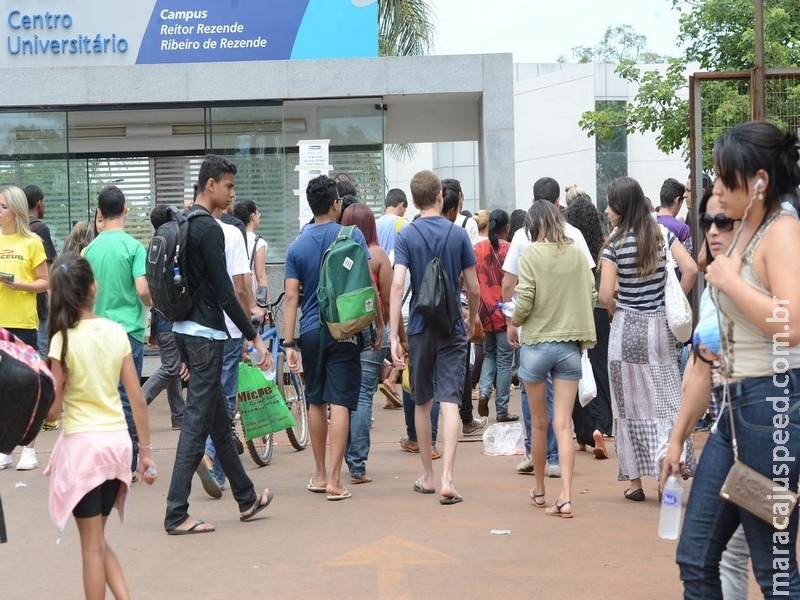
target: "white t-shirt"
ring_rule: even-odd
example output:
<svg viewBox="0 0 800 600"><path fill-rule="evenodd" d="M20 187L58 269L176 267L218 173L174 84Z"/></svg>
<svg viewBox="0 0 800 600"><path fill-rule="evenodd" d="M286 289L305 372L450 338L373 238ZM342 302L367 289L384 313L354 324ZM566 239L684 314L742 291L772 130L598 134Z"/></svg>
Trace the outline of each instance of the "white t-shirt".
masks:
<svg viewBox="0 0 800 600"><path fill-rule="evenodd" d="M478 243L478 227L475 219L462 215L458 215L455 220L455 225L465 228L468 235L473 246Z"/></svg>
<svg viewBox="0 0 800 600"><path fill-rule="evenodd" d="M518 264L521 253L532 243L528 238L525 228L523 227L516 232L509 246L508 251L503 266L503 270L515 276L518 276ZM586 258L590 269L592 269L597 265L580 230L566 222L565 224L565 235L574 242L578 249L582 251Z"/></svg>
<svg viewBox="0 0 800 600"><path fill-rule="evenodd" d="M226 268L232 283L234 275L249 274L250 270L248 255L242 235L239 229L232 225L226 224L217 220L223 231L225 248ZM242 333L235 325L225 312L225 320L229 335L233 338L242 338Z"/></svg>

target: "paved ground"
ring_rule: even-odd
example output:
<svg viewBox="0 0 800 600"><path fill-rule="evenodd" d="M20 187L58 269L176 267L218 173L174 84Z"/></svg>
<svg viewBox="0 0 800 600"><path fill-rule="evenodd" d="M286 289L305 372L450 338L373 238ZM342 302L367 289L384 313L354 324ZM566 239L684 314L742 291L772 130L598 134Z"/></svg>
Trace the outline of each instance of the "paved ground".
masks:
<svg viewBox="0 0 800 600"><path fill-rule="evenodd" d="M219 501L207 497L196 480L191 497L191 514L215 524L216 533L170 538L161 527L178 433L170 431L166 399L160 397L151 407L151 426L159 477L154 487L134 487L127 506L127 521L121 525L113 513L106 536L120 557L134 598L182 600L200 598L551 598L555 599L610 598L662 599L680 597L682 590L674 561L675 543L657 538L658 503L653 481L646 481L647 502L637 504L623 499L624 484L616 481L616 459L600 461L587 452L577 456L573 500L576 517L571 520L556 519L533 507L527 495L534 478L514 472L519 456L491 457L483 454L481 441L461 441L458 450L455 482L465 501L455 506L439 506L436 496L419 495L410 489L419 472L419 457L402 451L397 442L404 433L402 411L382 410L383 400L376 395L372 450L367 470L375 482L351 487L353 498L335 503L304 489L314 468L310 449L297 453L280 433L271 466L258 469L245 454L244 465L257 486L270 486L276 498L260 519L240 524L237 509L228 492ZM47 480L41 474L58 431L41 434L38 445L41 468L31 472L0 471L0 489L8 525L9 543L0 547L5 569L0 597L5 599L82 598L80 545L74 521L70 521L59 546L47 510ZM557 497L559 480L549 479L548 502ZM491 529L510 529L510 535L490 535ZM518 391L511 399L519 407Z"/></svg>

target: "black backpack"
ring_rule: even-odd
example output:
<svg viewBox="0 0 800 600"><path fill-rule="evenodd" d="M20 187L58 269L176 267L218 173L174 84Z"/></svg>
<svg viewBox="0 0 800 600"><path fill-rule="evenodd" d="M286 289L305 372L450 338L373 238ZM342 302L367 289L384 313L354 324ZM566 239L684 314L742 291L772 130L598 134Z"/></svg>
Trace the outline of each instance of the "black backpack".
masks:
<svg viewBox="0 0 800 600"><path fill-rule="evenodd" d="M453 284L440 259L435 253L422 232L412 222L412 226L419 233L432 257L427 264L425 269L420 287L415 293L416 301L416 309L422 314L427 326L440 336L448 336L452 334L456 324L462 317L460 305L455 296ZM446 248L447 241L453 228L452 223L441 248Z"/></svg>
<svg viewBox="0 0 800 600"><path fill-rule="evenodd" d="M183 321L189 316L192 306L192 300L189 290L187 271L185 267L186 249L188 238L189 221L196 216L206 216L211 218L209 213L199 208L183 211L171 205L168 212L169 220L156 230L148 246L146 266L146 276L153 305L168 321Z"/></svg>

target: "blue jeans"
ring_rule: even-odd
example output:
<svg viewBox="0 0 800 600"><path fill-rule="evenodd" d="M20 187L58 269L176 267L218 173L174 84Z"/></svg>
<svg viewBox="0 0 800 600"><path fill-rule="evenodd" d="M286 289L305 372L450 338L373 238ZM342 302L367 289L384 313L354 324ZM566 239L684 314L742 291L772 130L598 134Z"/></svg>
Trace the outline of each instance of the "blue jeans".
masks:
<svg viewBox="0 0 800 600"><path fill-rule="evenodd" d="M361 368L360 390L357 410L350 412L350 427L345 456L345 461L352 477L363 477L366 473L366 462L368 458L370 447L370 429L373 403L373 399L381 366L386 355L387 349L383 347L378 350L367 349L362 351L360 356Z"/></svg>
<svg viewBox="0 0 800 600"><path fill-rule="evenodd" d="M39 325L37 339L37 348L40 355L43 359L47 359L48 342L47 331L47 317L39 317Z"/></svg>
<svg viewBox="0 0 800 600"><path fill-rule="evenodd" d="M138 436L133 418L130 401L120 379L118 386L123 410L128 430L132 440L133 454L131 471L137 470L138 460ZM131 353L138 378L141 378L143 365L144 347L144 343L139 341L128 334L128 338L131 346Z"/></svg>
<svg viewBox="0 0 800 600"><path fill-rule="evenodd" d="M557 445L557 441L552 428L553 410L553 397L552 378L548 374L546 382L546 404L548 421L547 434L547 452L546 459L548 464L559 464ZM531 414L527 396L524 384L521 384L521 399L523 420L526 434L525 445L527 455L531 455Z"/></svg>
<svg viewBox="0 0 800 600"><path fill-rule="evenodd" d="M224 342L176 333L176 342L183 360L188 366L190 374L183 422L177 445L175 462L167 498L167 504L164 526L167 531L179 526L188 518L189 498L193 476L204 455L204 440L210 434L216 450L216 458L230 482L230 488L241 512L250 509L258 499L253 484L247 475L234 446L229 414L221 383Z"/></svg>
<svg viewBox="0 0 800 600"><path fill-rule="evenodd" d="M499 332L485 332L483 347L484 354L480 377L478 385L480 396L490 398L493 384L496 384L495 404L497 417L508 415L511 378L511 372L514 350L509 344L506 331Z"/></svg>
<svg viewBox="0 0 800 600"><path fill-rule="evenodd" d="M180 354L176 345L173 331L167 331L156 334L159 350L161 364L146 381L142 390L148 405L166 388L171 415L171 426L179 429L183 417L184 405L180 375L181 363Z"/></svg>
<svg viewBox="0 0 800 600"><path fill-rule="evenodd" d="M225 398L230 421L235 414L238 385L238 368L242 353L243 343L241 338L229 338L223 342L223 352L221 380L221 384ZM210 435L206 440L205 452L211 459L214 465L214 476L221 487L227 478L220 462L215 460L216 456L216 451Z"/></svg>
<svg viewBox="0 0 800 600"><path fill-rule="evenodd" d="M793 599L800 597L800 577L797 566L796 547L798 524L798 510L792 513L788 529L778 535L771 526L718 496L720 489L734 460L731 442L730 416L727 407L717 420L717 428L708 439L699 461L687 507L677 554L685 598L722 599L719 569L721 554L741 522L749 546L754 575L765 598L773 598L776 590ZM786 484L793 490L797 489L800 465L796 459L800 454L800 368L776 376L774 380L785 386L774 386L773 376L744 379L729 385L740 461L775 481L773 510L780 508L779 497ZM772 562L785 562L786 569L782 570ZM773 588L773 577L780 587Z"/></svg>
<svg viewBox="0 0 800 600"><path fill-rule="evenodd" d="M411 394L403 389L402 397L404 416L406 427L406 433L410 441L418 442L417 437L415 423L415 405ZM440 408L439 403L434 401L431 407L431 445L435 447L438 433L438 424Z"/></svg>

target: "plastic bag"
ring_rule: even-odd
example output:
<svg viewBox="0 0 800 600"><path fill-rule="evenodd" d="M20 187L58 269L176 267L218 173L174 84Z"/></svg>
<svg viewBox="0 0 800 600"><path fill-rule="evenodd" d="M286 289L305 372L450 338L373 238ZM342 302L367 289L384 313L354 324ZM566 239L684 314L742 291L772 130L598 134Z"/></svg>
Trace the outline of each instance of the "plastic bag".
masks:
<svg viewBox="0 0 800 600"><path fill-rule="evenodd" d="M247 441L286 429L294 427L295 423L290 411L286 404L276 383L266 379L263 373L256 367L242 361L239 365L239 377L237 397L241 419Z"/></svg>
<svg viewBox="0 0 800 600"><path fill-rule="evenodd" d="M579 388L578 390L580 403L583 408L596 397L597 393L596 383L587 350L583 350L581 360L582 372L582 376L579 382Z"/></svg>
<svg viewBox="0 0 800 600"><path fill-rule="evenodd" d="M525 455L524 436L523 425L519 422L512 423L496 423L489 426L484 432L482 437L484 445L484 453L488 455Z"/></svg>

